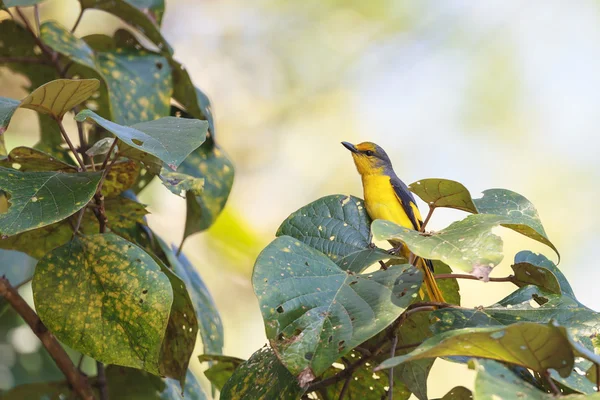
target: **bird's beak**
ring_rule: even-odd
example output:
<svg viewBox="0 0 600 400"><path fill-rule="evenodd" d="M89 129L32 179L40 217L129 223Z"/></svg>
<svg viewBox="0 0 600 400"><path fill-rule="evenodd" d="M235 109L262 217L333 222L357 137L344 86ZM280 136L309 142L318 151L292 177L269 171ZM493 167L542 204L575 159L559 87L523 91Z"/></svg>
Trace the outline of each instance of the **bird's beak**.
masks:
<svg viewBox="0 0 600 400"><path fill-rule="evenodd" d="M348 142L342 142L340 143L350 151L353 153L359 153L359 150L352 144Z"/></svg>

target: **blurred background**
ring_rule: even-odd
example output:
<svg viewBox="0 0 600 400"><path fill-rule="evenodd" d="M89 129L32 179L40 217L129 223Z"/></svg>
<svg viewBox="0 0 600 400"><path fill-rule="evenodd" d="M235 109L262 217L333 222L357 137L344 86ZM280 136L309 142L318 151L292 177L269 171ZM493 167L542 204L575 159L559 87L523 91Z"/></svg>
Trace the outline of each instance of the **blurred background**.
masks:
<svg viewBox="0 0 600 400"><path fill-rule="evenodd" d="M595 293L600 276L593 250L599 241L597 200L600 196L600 142L596 131L600 123L600 2L581 0L576 2L496 0L479 1L317 0L168 0L162 31L198 86L212 98L220 143L235 163L237 175L227 208L210 231L189 238L184 249L207 283L225 322L225 354L245 358L266 343L261 316L250 282L254 258L271 241L280 222L298 208L322 196L341 192L362 196L361 183L350 156L339 141L375 141L387 150L399 175L406 183L433 177L454 179L464 184L476 198L487 188L508 188L524 195L536 205L548 235L562 254L561 267L582 303L600 310L600 297ZM183 230L186 203L156 182L145 190L140 199L150 207L149 225L171 242L179 243ZM465 367L437 361L430 376L429 395L433 398L460 384L472 388L473 376ZM509 283L460 282L463 306L492 305L515 288ZM505 260L491 275L507 276L514 253L527 248L558 260L550 249L507 230L497 230L505 240ZM8 148L37 142L37 127L31 111L18 109L6 138ZM49 0L41 6L42 19L55 19L70 28L79 12L76 0ZM122 22L100 11L88 11L76 32L79 36L119 28ZM0 68L1 96L24 98L25 79ZM464 216L461 212L444 210L436 213L429 227L435 231ZM25 358L40 347L24 344L11 356ZM0 385L11 386L6 366L0 366ZM23 337L26 333L12 331L0 343ZM194 371L202 370L195 360Z"/></svg>

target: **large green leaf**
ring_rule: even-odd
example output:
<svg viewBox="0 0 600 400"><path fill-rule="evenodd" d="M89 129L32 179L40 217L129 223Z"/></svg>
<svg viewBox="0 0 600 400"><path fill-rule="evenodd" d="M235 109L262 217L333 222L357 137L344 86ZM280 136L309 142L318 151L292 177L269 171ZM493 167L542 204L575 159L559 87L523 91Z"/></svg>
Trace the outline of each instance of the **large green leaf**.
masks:
<svg viewBox="0 0 600 400"><path fill-rule="evenodd" d="M48 225L66 218L84 207L94 195L102 174L100 172L71 174L56 172L22 172L0 167L0 188L10 195L10 206L7 212L0 214L0 231L4 236L9 236Z"/></svg>
<svg viewBox="0 0 600 400"><path fill-rule="evenodd" d="M48 254L38 262L32 284L35 305L41 319L51 332L60 340L72 348L105 363L127 366L145 370L154 374L159 374L161 361L159 357L174 297L169 277L162 272L160 266L145 252L131 243L113 234L98 234L78 238Z"/></svg>
<svg viewBox="0 0 600 400"><path fill-rule="evenodd" d="M330 195L317 200L301 208L289 216L280 226L276 234L278 236L286 235L293 237L325 254L343 269L358 273L377 261L392 258L389 253L372 245L370 227L371 221L365 209L363 200L353 196L343 195Z"/></svg>
<svg viewBox="0 0 600 400"><path fill-rule="evenodd" d="M9 98L4 97L0 97L0 135L4 133L8 127L13 114L19 106L20 102L16 100Z"/></svg>
<svg viewBox="0 0 600 400"><path fill-rule="evenodd" d="M471 215L464 219L453 223L443 230L429 234L423 234L414 230L402 227L392 222L384 220L375 220L372 225L372 230L375 240L392 240L404 242L413 253L421 257L428 259L440 260L451 267L466 271L486 281L491 269L500 263L503 258L501 238L490 231L499 224L504 218L496 215Z"/></svg>
<svg viewBox="0 0 600 400"><path fill-rule="evenodd" d="M95 77L100 76L106 84L110 101L110 108L113 120L117 123L127 125L151 120L168 115L170 99L173 90L171 74L171 69L166 58L136 47L124 46L106 37L110 45L95 50L92 46L82 39L77 38L70 32L54 21L48 21L41 25L41 39L52 49L88 69L81 69L77 71L85 77Z"/></svg>
<svg viewBox="0 0 600 400"><path fill-rule="evenodd" d="M59 79L47 83L39 87L22 100L20 107L34 110L40 113L47 114L57 119L62 119L65 113L69 111L75 106L81 103L87 99L99 88L100 82L96 79L82 79L78 80L66 79Z"/></svg>
<svg viewBox="0 0 600 400"><path fill-rule="evenodd" d="M457 209L476 214L478 212L475 206L468 190L460 183L455 181L443 179L431 178L433 179L424 179L413 183L409 185L409 189L429 205L430 208L444 207Z"/></svg>
<svg viewBox="0 0 600 400"><path fill-rule="evenodd" d="M225 384L231 377L235 371L245 360L234 357L212 354L204 354L199 356L200 363L207 362L211 364L207 370L204 373L207 378L217 389L221 391Z"/></svg>
<svg viewBox="0 0 600 400"><path fill-rule="evenodd" d="M187 211L184 238L210 227L224 208L230 193L234 177L234 166L225 153L210 138L204 144L187 157L178 169L179 172L195 177L204 178L204 189L200 195L194 196L190 193L186 195L187 201Z"/></svg>
<svg viewBox="0 0 600 400"><path fill-rule="evenodd" d="M212 297L206 286L195 268L183 253L176 256L176 249L171 249L160 237L154 236L165 255L171 267L175 272L185 283L190 294L194 307L196 311L200 328L200 334L202 338L204 351L207 353L220 353L223 348L224 333L221 319Z"/></svg>
<svg viewBox="0 0 600 400"><path fill-rule="evenodd" d="M541 254L536 254L530 251L521 251L515 255L515 263L512 267L516 273L518 268L526 274L520 274L520 279L515 283L528 284L535 284L556 293L561 293L575 299L574 293L568 281L564 275L553 262ZM555 279L557 281L559 292L556 291Z"/></svg>
<svg viewBox="0 0 600 400"><path fill-rule="evenodd" d="M90 110L83 110L74 118L78 121L84 121L89 118L102 127L111 132L128 145L146 153L156 156L174 170L196 149L205 141L208 125L206 121L168 117L161 118L157 120L135 124L129 127L120 125L105 119Z"/></svg>
<svg viewBox="0 0 600 400"><path fill-rule="evenodd" d="M556 369L564 378L570 374L574 364L574 354L563 328L558 327L552 324L540 324L528 322L522 322L503 327L486 327L458 329L436 335L429 339L409 354L388 359L380 365L378 369L394 367L408 361L430 358L453 356L461 356L487 358L522 366L529 369L542 373L549 369Z"/></svg>
<svg viewBox="0 0 600 400"><path fill-rule="evenodd" d="M322 253L289 236L280 236L264 249L257 259L253 274L253 286L259 301L268 339L282 361L293 374L313 378L324 372L332 363L358 345L381 331L399 316L417 295L422 282L422 274L410 265L395 266L366 275L358 275L341 269Z"/></svg>
<svg viewBox="0 0 600 400"><path fill-rule="evenodd" d="M226 383L223 388L220 398L224 400L243 399L295 399L300 398L303 392L295 378L281 363L272 349L266 347L257 351L246 361L239 366L231 377Z"/></svg>
<svg viewBox="0 0 600 400"><path fill-rule="evenodd" d="M522 195L505 189L490 189L483 192L483 198L473 200L480 214L490 214L502 216L506 218L502 225L535 240L545 244L550 247L560 256L559 252L548 238L540 219L537 211L532 203Z"/></svg>
<svg viewBox="0 0 600 400"><path fill-rule="evenodd" d="M12 149L8 155L4 160L0 160L0 165L4 166L4 167L17 169L22 172L36 171L40 172L45 171L76 172L78 171L76 167L57 159L51 155L37 149L26 147L17 147Z"/></svg>
<svg viewBox="0 0 600 400"><path fill-rule="evenodd" d="M149 39L158 46L161 51L167 54L174 52L160 32L160 25L164 11L164 2L156 0L116 0L112 1L96 0L80 0L81 6L83 10L90 9L96 9L105 11L118 17L141 32Z"/></svg>

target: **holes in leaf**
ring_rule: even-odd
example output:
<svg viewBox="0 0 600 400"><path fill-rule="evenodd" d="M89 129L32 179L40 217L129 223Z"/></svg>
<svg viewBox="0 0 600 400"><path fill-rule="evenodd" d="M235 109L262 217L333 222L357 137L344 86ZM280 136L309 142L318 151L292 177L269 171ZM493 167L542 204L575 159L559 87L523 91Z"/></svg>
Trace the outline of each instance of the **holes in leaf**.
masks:
<svg viewBox="0 0 600 400"><path fill-rule="evenodd" d="M314 354L311 352L306 352L304 356L306 360L312 360Z"/></svg>
<svg viewBox="0 0 600 400"><path fill-rule="evenodd" d="M276 311L279 313L283 313L284 311L283 307L281 305L277 307Z"/></svg>
<svg viewBox="0 0 600 400"><path fill-rule="evenodd" d="M146 290L145 288L142 292L143 294L147 294L148 292L147 288Z"/></svg>
<svg viewBox="0 0 600 400"><path fill-rule="evenodd" d="M140 299L139 302L139 304L143 304L144 300L142 299Z"/></svg>
<svg viewBox="0 0 600 400"><path fill-rule="evenodd" d="M302 330L298 328L296 328L294 332L294 336L299 336L302 332Z"/></svg>
<svg viewBox="0 0 600 400"><path fill-rule="evenodd" d="M328 341L328 343L331 343L333 339L333 336L329 336Z"/></svg>
<svg viewBox="0 0 600 400"><path fill-rule="evenodd" d="M343 351L344 347L345 349L344 343L345 345L345 341L343 340L341 340L338 344L338 350L339 352Z"/></svg>
<svg viewBox="0 0 600 400"><path fill-rule="evenodd" d="M353 285L359 282L357 281L359 280L356 280L351 282L350 281L349 285Z"/></svg>
<svg viewBox="0 0 600 400"><path fill-rule="evenodd" d="M20 170L22 166L21 165L21 164L14 162L16 163L12 163L12 165L11 165L13 169Z"/></svg>
<svg viewBox="0 0 600 400"><path fill-rule="evenodd" d="M156 66L160 71L163 67L163 66L162 62L156 62Z"/></svg>
<svg viewBox="0 0 600 400"><path fill-rule="evenodd" d="M10 194L3 191L0 191L0 214L7 212L10 206L11 206L10 202L10 198L11 198Z"/></svg>
<svg viewBox="0 0 600 400"><path fill-rule="evenodd" d="M98 105L97 101L91 100L86 102L86 107L91 110L93 111L97 111L99 109L99 105Z"/></svg>
<svg viewBox="0 0 600 400"><path fill-rule="evenodd" d="M284 341L285 337L283 333L280 333L278 336L278 340L282 341L283 339Z"/></svg>
<svg viewBox="0 0 600 400"><path fill-rule="evenodd" d="M144 142L138 139L134 139L136 138L132 139L132 142L137 145L139 146L143 145Z"/></svg>

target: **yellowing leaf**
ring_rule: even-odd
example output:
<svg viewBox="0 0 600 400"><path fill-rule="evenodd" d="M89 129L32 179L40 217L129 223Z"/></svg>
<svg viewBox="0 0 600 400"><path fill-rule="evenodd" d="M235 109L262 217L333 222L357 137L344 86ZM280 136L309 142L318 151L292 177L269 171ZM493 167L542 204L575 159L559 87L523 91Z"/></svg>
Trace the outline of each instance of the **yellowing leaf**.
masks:
<svg viewBox="0 0 600 400"><path fill-rule="evenodd" d="M452 208L474 213L478 213L477 209L473 203L470 193L461 183L455 181L444 179L434 179L425 179L412 183L408 188L417 195L432 208L441 207Z"/></svg>
<svg viewBox="0 0 600 400"><path fill-rule="evenodd" d="M48 114L60 120L66 112L70 111L73 107L81 103L90 97L99 87L100 82L95 79L83 79L79 80L63 79L60 79L49 82L35 90L21 102L20 107L34 110L41 113Z"/></svg>

